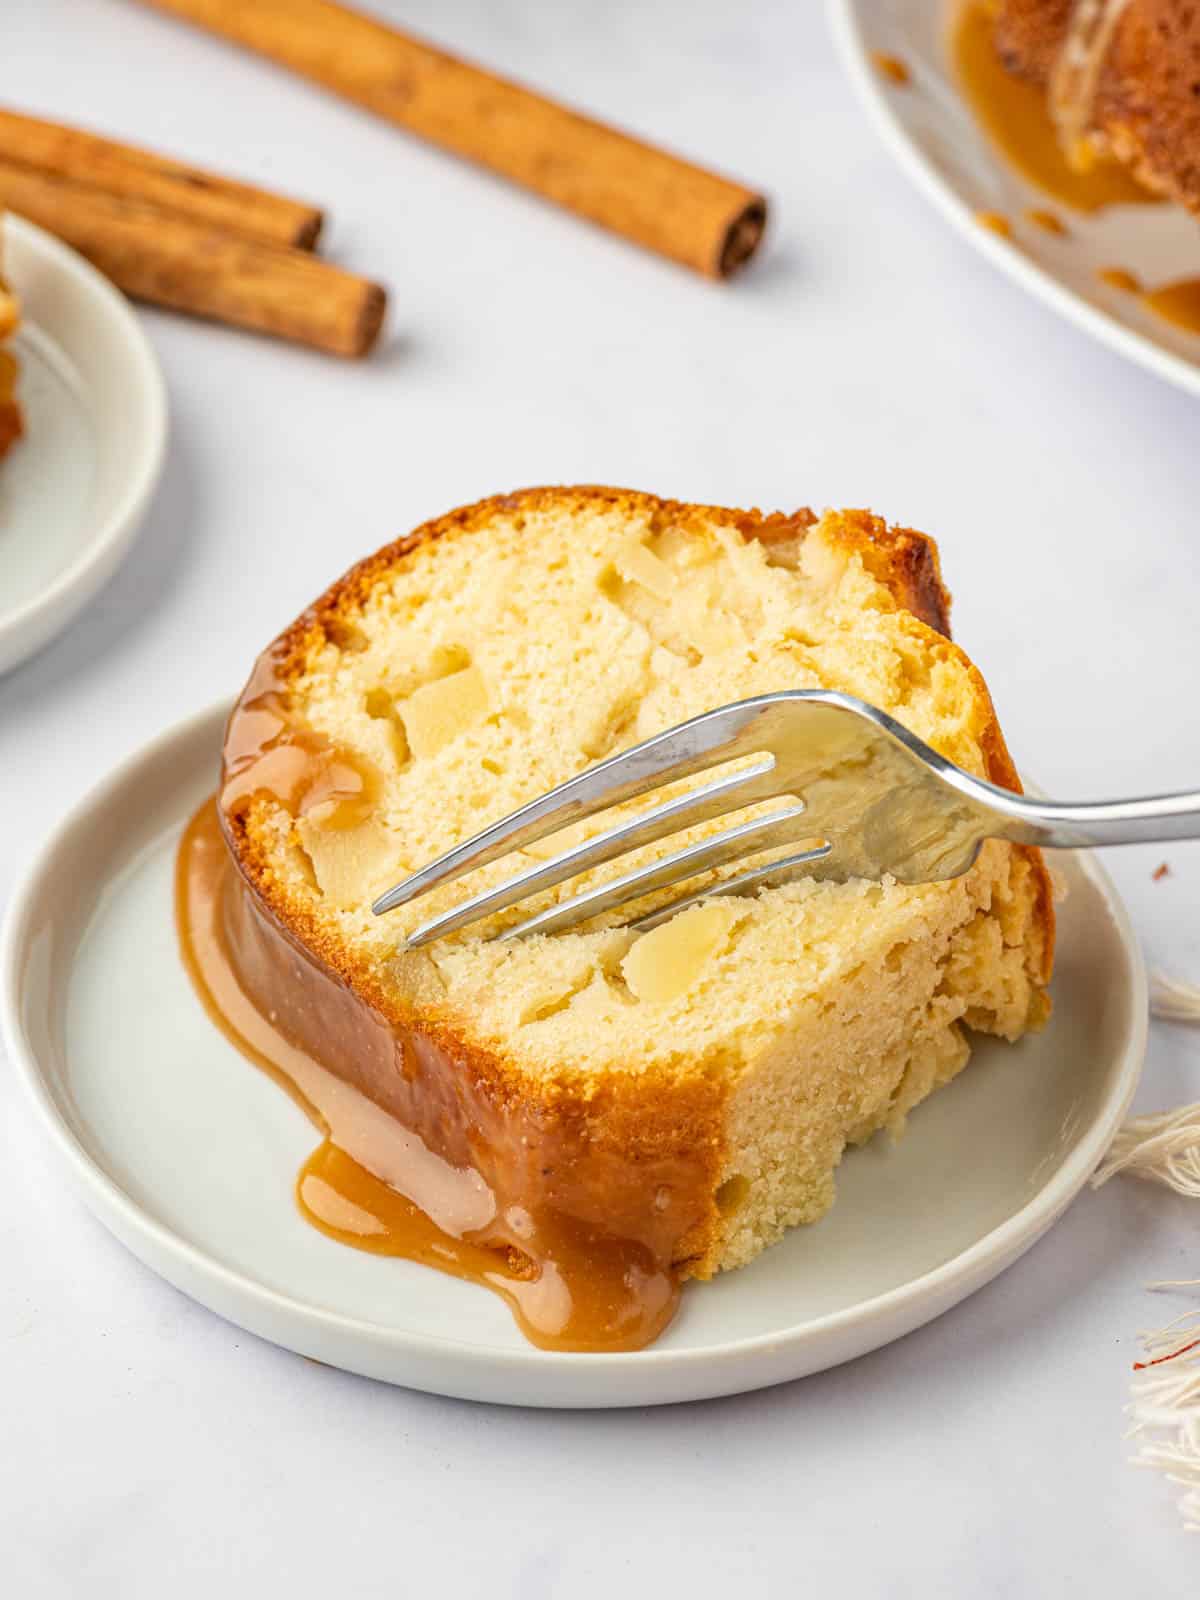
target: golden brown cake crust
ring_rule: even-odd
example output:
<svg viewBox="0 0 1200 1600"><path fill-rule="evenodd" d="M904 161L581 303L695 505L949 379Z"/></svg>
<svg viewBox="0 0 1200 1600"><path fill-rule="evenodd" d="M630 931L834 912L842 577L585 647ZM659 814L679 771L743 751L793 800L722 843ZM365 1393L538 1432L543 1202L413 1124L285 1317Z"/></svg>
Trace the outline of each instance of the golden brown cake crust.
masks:
<svg viewBox="0 0 1200 1600"><path fill-rule="evenodd" d="M646 1071L586 1079L567 1072L534 1079L499 1053L481 1048L429 1005L412 1017L370 963L358 960L289 893L272 864L272 835L261 825L266 809L253 799L221 819L235 861L275 924L399 1031L418 1032L453 1059L475 1092L540 1124L600 1165L635 1149L641 1162L685 1160L715 1190L722 1170L726 1085L706 1073ZM415 548L432 540L456 538L486 528L497 513L585 510L603 506L651 517L652 524L704 530L724 525L770 544L800 538L818 519L807 508L785 515L685 504L625 489L583 486L532 488L484 500L428 522L352 567L283 633L269 650L275 679L286 688L327 643L344 644L368 595ZM990 781L1019 793L1021 788L982 677L949 637L950 597L942 582L936 545L916 530L892 527L866 510L850 510L823 518L823 534L861 559L864 566L929 633L932 648L956 656L969 673L981 719L978 735ZM1034 920L1041 933L1041 981L1048 981L1053 961L1054 915L1050 881L1039 851L1019 847L1032 865L1038 901ZM722 1221L714 1202L706 1221L686 1238L676 1257L686 1272L710 1276Z"/></svg>
<svg viewBox="0 0 1200 1600"><path fill-rule="evenodd" d="M1120 18L1099 79L1092 115L1093 125L1108 138L1114 153L1148 186L1200 214L1200 8L1190 0L1130 0ZM999 0L995 37L998 51L1008 69L1037 83L1047 84L1065 38L1072 11L1072 0Z"/></svg>

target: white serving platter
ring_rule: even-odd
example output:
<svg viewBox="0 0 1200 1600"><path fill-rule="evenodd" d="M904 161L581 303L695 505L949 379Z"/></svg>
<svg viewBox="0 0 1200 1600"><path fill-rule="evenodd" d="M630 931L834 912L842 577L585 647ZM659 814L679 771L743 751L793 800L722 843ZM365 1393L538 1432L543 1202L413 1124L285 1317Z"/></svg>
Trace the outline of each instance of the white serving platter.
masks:
<svg viewBox="0 0 1200 1600"><path fill-rule="evenodd" d="M944 216L985 257L1064 318L1119 353L1182 388L1200 395L1200 334L1168 323L1130 294L1101 281L1097 273L1118 265L1148 285L1161 286L1179 279L1200 277L1200 221L1173 205L1118 205L1087 217L1063 211L1069 232L1059 237L1025 219L1029 209L1063 210L999 156L964 100L953 75L948 44L955 0L827 0L832 30L854 89L899 165ZM907 83L895 84L879 71L873 58L877 52L897 57L910 70ZM978 222L979 213L997 213L1012 221L1013 236L1006 239Z"/></svg>
<svg viewBox="0 0 1200 1600"><path fill-rule="evenodd" d="M108 581L130 548L162 470L167 432L167 402L158 361L128 302L82 257L29 221L7 213L0 220L4 275L22 301L23 322L11 345L21 367L18 389L26 430L0 464L0 673L14 667L59 634Z"/></svg>

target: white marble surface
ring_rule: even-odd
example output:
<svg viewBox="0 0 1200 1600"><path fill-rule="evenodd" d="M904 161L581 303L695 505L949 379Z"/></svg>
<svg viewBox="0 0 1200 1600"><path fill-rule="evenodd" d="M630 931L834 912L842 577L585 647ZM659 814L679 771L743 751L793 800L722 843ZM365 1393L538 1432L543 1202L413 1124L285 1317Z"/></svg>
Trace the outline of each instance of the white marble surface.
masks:
<svg viewBox="0 0 1200 1600"><path fill-rule="evenodd" d="M1200 756L1191 691L1200 674L1196 604L1197 404L1086 342L972 256L893 169L839 74L816 0L705 1L377 0L395 18L767 187L776 206L769 248L740 283L717 288L594 232L128 0L6 0L2 52L4 98L312 195L333 209L332 250L393 286L391 339L370 365L346 366L255 339L148 313L175 407L172 450L163 488L129 563L69 636L0 684L0 902L50 820L121 753L239 681L255 649L349 561L419 520L483 493L536 481L600 480L735 504L863 503L939 536L962 638L987 673L1019 759L1051 791L1085 796L1196 783ZM1196 1547L1180 1530L1170 1485L1127 1467L1121 1414L1137 1332L1183 1307L1143 1285L1200 1273L1200 1209L1127 1181L1086 1197L1012 1272L935 1325L842 1370L742 1399L644 1413L546 1414L485 1409L372 1385L255 1342L146 1274L70 1198L8 1075L0 1071L0 1591L40 1597L481 1595L543 1597L652 1593L884 1596L1181 1595L1194 1592ZM1200 978L1196 847L1111 857L1153 963ZM1155 1026L1141 1104L1200 1097L1200 1038Z"/></svg>

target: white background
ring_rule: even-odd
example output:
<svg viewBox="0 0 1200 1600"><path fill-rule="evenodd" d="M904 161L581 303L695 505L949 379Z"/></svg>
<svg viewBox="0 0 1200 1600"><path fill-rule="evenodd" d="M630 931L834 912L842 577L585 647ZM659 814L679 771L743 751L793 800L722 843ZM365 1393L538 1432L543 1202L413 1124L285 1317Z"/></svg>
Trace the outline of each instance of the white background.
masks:
<svg viewBox="0 0 1200 1600"><path fill-rule="evenodd" d="M586 227L219 43L124 0L5 0L0 30L2 98L327 203L332 254L391 286L390 337L369 364L350 365L162 314L144 316L171 389L173 436L163 487L128 564L68 636L0 684L0 902L48 824L111 764L166 725L239 685L256 650L352 560L425 518L486 493L537 482L599 481L737 505L862 504L936 534L956 603L956 631L987 674L1019 762L1055 795L1089 797L1198 783L1198 405L1088 342L977 259L894 170L843 81L815 0L376 0L397 21L767 188L775 206L769 246L741 281L714 286ZM59 1173L7 1074L0 1073L0 1590L15 1597L522 1595L883 1596L1181 1596L1195 1591L1197 1545L1179 1530L1171 1486L1127 1466L1122 1414L1137 1328L1165 1323L1186 1302L1144 1291L1149 1280L1200 1275L1200 1206L1126 1180L1089 1195L1013 1270L934 1326L840 1370L745 1398L639 1413L537 1413L492 1409L391 1389L311 1364L231 1328L151 1277L61 1191ZM1179 846L1109 856L1154 965L1200 979L1199 855ZM1200 1039L1156 1025L1140 1105L1200 1097Z"/></svg>

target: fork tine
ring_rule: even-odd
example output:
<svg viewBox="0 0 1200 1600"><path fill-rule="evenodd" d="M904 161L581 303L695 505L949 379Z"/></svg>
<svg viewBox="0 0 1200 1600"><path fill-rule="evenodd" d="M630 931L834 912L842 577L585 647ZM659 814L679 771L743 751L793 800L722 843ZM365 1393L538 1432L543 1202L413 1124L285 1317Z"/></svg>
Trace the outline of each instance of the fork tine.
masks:
<svg viewBox="0 0 1200 1600"><path fill-rule="evenodd" d="M742 893L752 888L767 885L776 886L804 876L814 876L813 866L830 855L833 845L826 843L813 849L757 866L680 897L627 925L631 931L648 932L694 904L714 897Z"/></svg>
<svg viewBox="0 0 1200 1600"><path fill-rule="evenodd" d="M600 834L538 866L529 869L465 901L421 926L422 942L444 936L629 851L683 829L742 808L772 795L775 786L769 782L774 763L769 759L722 780L690 792Z"/></svg>
<svg viewBox="0 0 1200 1600"><path fill-rule="evenodd" d="M696 774L756 748L752 732L758 718L778 696L760 696L708 712L613 756L573 778L494 823L383 894L371 907L377 916L413 900L430 889L607 808L639 796L651 788Z"/></svg>
<svg viewBox="0 0 1200 1600"><path fill-rule="evenodd" d="M735 859L804 837L804 807L794 806L742 824L581 893L504 931L499 937L506 940L532 933L550 933L565 930L587 919ZM423 942L424 929L418 929L409 943Z"/></svg>

